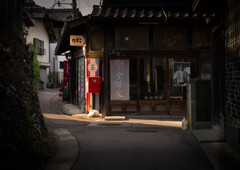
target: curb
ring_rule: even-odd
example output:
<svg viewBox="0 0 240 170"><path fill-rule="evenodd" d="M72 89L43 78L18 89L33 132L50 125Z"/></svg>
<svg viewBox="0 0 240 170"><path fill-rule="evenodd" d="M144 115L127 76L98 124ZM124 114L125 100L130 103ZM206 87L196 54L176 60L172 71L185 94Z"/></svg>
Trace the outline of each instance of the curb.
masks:
<svg viewBox="0 0 240 170"><path fill-rule="evenodd" d="M56 153L53 159L53 161L48 164L45 168L47 170L67 170L71 169L71 168L77 159L79 151L79 149L78 144L76 138L68 131L66 129L58 128L59 129L54 129L53 131L58 137L58 148Z"/></svg>

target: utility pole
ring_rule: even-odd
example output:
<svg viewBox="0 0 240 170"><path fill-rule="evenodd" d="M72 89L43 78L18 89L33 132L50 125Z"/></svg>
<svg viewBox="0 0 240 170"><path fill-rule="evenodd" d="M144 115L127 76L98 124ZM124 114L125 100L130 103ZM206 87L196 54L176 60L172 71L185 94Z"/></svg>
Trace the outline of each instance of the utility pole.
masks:
<svg viewBox="0 0 240 170"><path fill-rule="evenodd" d="M72 0L73 12L73 19L76 19L77 15L76 17L77 13L77 7L76 9L77 5L76 0Z"/></svg>

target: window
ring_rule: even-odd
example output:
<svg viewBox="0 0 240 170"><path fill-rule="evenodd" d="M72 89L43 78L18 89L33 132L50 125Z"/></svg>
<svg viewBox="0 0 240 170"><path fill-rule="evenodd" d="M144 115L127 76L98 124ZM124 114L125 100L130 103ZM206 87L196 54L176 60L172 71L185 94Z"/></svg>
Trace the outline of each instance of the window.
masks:
<svg viewBox="0 0 240 170"><path fill-rule="evenodd" d="M47 54L46 53L46 49L44 47L44 41L40 40L36 38L34 38L34 45L36 49L36 54L43 55Z"/></svg>
<svg viewBox="0 0 240 170"><path fill-rule="evenodd" d="M166 59L164 58L148 58L146 59L140 59L140 99L143 100L165 100L166 98L166 85L165 87L166 78L165 73L166 75Z"/></svg>
<svg viewBox="0 0 240 170"><path fill-rule="evenodd" d="M60 61L60 69L63 69L64 66L63 65L64 62L62 61Z"/></svg>

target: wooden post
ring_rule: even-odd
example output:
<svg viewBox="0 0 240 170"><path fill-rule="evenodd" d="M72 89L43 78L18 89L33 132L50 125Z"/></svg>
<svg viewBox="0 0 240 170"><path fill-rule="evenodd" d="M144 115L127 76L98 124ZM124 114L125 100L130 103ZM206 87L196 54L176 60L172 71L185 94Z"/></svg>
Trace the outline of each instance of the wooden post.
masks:
<svg viewBox="0 0 240 170"><path fill-rule="evenodd" d="M77 7L76 9L77 5L76 0L72 0L73 12L73 19L76 19L77 15L76 17L77 13Z"/></svg>

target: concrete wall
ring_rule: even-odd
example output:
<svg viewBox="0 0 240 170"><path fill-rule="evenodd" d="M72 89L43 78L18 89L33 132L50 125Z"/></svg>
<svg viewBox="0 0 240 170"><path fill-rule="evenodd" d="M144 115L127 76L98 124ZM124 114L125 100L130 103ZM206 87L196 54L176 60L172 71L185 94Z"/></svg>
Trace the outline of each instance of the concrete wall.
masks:
<svg viewBox="0 0 240 170"><path fill-rule="evenodd" d="M50 43L50 63L51 67L50 68L50 72L52 72L54 76L54 83L58 85L58 84L62 83L63 79L63 69L60 68L60 61L62 61L66 60L66 59L65 55L59 55L57 56L54 54L56 46L57 46L57 43Z"/></svg>
<svg viewBox="0 0 240 170"><path fill-rule="evenodd" d="M57 43L50 43L50 55L49 53L50 57L50 63L51 67L50 68L50 72L54 72L54 61L53 61L56 56L55 53L55 49L57 45Z"/></svg>
<svg viewBox="0 0 240 170"><path fill-rule="evenodd" d="M62 62L66 60L66 57L64 56L57 56L57 63L58 61L56 72L58 75L58 83L62 84L63 80L63 69L60 68L60 62Z"/></svg>

